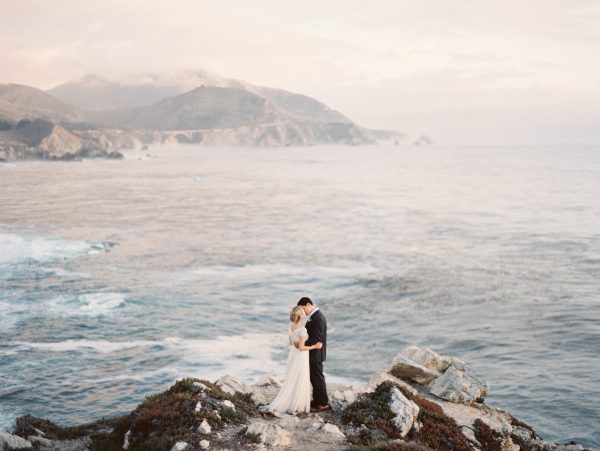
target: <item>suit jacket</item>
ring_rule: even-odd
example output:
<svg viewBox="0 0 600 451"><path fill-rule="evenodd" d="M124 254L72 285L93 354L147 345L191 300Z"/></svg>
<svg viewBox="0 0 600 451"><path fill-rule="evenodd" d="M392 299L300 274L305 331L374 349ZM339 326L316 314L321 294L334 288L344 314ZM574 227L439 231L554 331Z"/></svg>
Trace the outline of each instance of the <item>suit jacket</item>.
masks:
<svg viewBox="0 0 600 451"><path fill-rule="evenodd" d="M313 345L319 342L323 342L323 347L320 349L309 350L309 358L310 362L314 362L321 363L326 360L327 325L325 316L320 309L313 313L313 314L307 322L306 327L309 337L305 345Z"/></svg>

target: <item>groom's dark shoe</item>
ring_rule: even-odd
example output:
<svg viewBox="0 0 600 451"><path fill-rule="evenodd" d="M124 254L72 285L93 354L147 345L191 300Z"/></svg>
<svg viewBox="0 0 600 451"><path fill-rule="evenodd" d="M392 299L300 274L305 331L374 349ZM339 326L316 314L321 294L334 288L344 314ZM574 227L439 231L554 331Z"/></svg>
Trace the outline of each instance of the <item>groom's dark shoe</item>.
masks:
<svg viewBox="0 0 600 451"><path fill-rule="evenodd" d="M330 410L332 409L330 405L328 404L324 404L326 405L316 405L311 408L311 412L321 412L325 411Z"/></svg>

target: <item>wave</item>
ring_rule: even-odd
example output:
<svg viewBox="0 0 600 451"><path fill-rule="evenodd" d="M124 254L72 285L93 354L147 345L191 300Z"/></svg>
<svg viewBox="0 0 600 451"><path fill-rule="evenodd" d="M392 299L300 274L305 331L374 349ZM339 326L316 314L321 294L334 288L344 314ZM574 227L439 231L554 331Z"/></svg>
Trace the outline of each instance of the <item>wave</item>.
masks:
<svg viewBox="0 0 600 451"><path fill-rule="evenodd" d="M74 297L63 295L58 296L42 301L38 306L32 306L33 313L41 313L45 316L49 316L54 317L58 316L77 317L99 317L109 315L126 304L126 295L116 292L97 292L79 295Z"/></svg>
<svg viewBox="0 0 600 451"><path fill-rule="evenodd" d="M112 292L97 292L73 296L61 295L39 301L29 301L10 299L0 300L0 324L5 328L13 327L19 320L27 320L32 317L62 318L77 317L95 318L112 315L127 305L127 298L124 293Z"/></svg>
<svg viewBox="0 0 600 451"><path fill-rule="evenodd" d="M46 262L63 259L93 255L105 252L115 245L115 243L84 240L78 240L33 236L27 236L10 233L0 233L0 248L2 251L0 254L0 265L5 264L14 264L29 261L42 262Z"/></svg>
<svg viewBox="0 0 600 451"><path fill-rule="evenodd" d="M67 352L91 350L100 353L107 353L139 347L144 347L155 346L158 342L142 340L118 342L105 340L88 340L83 339L79 340L68 340L57 342L36 342L18 341L6 343L7 345L16 347L24 350L29 349L37 349L52 352Z"/></svg>
<svg viewBox="0 0 600 451"><path fill-rule="evenodd" d="M119 373L113 376L101 378L96 382L105 382L111 380L142 380L156 378L167 378L174 379L180 377L195 376L211 379L230 373L248 382L252 382L265 374L271 374L281 377L285 371L286 357L276 357L284 354L287 347L287 334L269 334L249 333L236 336L219 336L213 339L189 339L177 337L166 337L160 340L143 340L121 341L75 339L53 342L13 341L4 343L3 347L18 352L26 352L32 350L61 353L68 352L90 352L103 354L137 348L146 348L150 358L152 348L178 354L179 358L176 363L148 372Z"/></svg>

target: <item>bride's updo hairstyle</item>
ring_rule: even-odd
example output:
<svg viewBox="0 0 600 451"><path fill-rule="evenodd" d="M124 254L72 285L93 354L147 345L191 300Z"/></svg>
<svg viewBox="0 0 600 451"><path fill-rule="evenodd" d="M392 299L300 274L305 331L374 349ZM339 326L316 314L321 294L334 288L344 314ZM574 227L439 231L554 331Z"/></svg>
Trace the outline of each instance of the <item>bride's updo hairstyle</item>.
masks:
<svg viewBox="0 0 600 451"><path fill-rule="evenodd" d="M297 306L293 307L290 313L290 321L295 323L296 322L303 317L302 316L302 315L304 311L302 307L300 306Z"/></svg>

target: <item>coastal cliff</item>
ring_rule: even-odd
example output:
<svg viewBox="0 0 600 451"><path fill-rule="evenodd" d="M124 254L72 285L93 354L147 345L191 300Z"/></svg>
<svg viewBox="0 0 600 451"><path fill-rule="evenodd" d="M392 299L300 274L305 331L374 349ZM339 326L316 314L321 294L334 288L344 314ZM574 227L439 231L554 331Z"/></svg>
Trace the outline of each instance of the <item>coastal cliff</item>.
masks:
<svg viewBox="0 0 600 451"><path fill-rule="evenodd" d="M264 413L258 407L272 401L282 384L271 376L265 376L254 385L246 385L228 374L213 382L194 378L180 379L165 392L147 397L132 413L77 426L61 427L47 420L26 415L17 419L14 434L0 431L0 450L30 449L62 451L73 450L163 450L170 451L257 449L304 450L384 449L421 451L436 450L478 451L574 451L586 449L575 443L561 444L544 440L531 428L504 410L486 405L484 399L490 389L488 383L477 377L465 363L458 359L442 356L429 349L412 346L399 352L386 371L375 373L368 384L348 386L332 384L328 387L332 409L318 414L289 415Z"/></svg>
<svg viewBox="0 0 600 451"><path fill-rule="evenodd" d="M72 160L84 158L114 158L120 151L155 144L192 144L202 146L223 146L280 147L336 144L340 145L391 144L409 143L407 134L391 130L373 130L361 127L342 114L313 98L280 89L258 86L201 71L180 71L167 74L147 74L137 81L108 81L92 75L56 87L47 92L21 84L0 84L0 161L29 159Z"/></svg>

